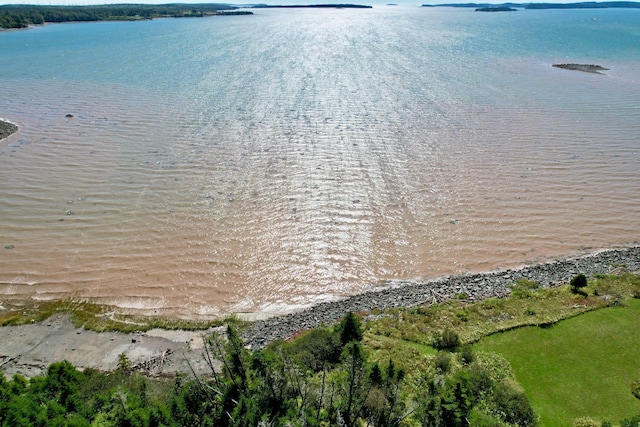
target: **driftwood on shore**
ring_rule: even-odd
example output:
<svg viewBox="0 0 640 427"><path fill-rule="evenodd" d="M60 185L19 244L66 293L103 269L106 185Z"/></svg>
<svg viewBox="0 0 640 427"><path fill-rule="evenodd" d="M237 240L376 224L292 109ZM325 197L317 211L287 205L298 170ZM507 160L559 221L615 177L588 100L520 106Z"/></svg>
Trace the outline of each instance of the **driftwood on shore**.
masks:
<svg viewBox="0 0 640 427"><path fill-rule="evenodd" d="M18 128L15 124L8 122L4 121L0 119L0 140L1 140L9 136L14 133L18 130Z"/></svg>
<svg viewBox="0 0 640 427"><path fill-rule="evenodd" d="M305 310L283 316L255 321L243 335L244 342L254 348L261 348L278 339L288 339L300 332L336 322L348 312L369 312L375 309L386 309L438 303L452 299L458 295L465 294L468 300L477 301L493 297L504 297L510 293L512 284L519 279L527 279L535 281L545 288L568 283L571 278L580 273L590 276L597 273L610 274L621 268L628 271L636 272L640 271L640 246L626 249L608 250L574 259L559 260L520 268L485 273L453 276L427 281L392 281L383 287L338 301L323 303Z"/></svg>

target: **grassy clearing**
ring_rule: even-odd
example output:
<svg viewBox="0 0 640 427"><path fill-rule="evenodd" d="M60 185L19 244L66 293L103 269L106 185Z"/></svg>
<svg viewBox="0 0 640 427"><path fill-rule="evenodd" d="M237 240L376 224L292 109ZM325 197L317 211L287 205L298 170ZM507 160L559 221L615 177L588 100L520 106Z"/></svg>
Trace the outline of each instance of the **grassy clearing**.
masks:
<svg viewBox="0 0 640 427"><path fill-rule="evenodd" d="M68 300L13 302L4 302L0 314L0 326L17 325L44 321L57 314L68 314L74 326L98 332L109 331L127 332L144 331L155 328L159 328L173 330L177 329L186 330L202 330L231 321L239 325L239 320L232 318L217 321L203 322L156 317L137 316L117 313L117 309L113 307L91 303L86 301L66 299Z"/></svg>
<svg viewBox="0 0 640 427"><path fill-rule="evenodd" d="M585 314L559 323L549 328L530 327L493 335L482 340L475 346L478 350L495 352L509 359L516 377L525 390L541 420L542 426L570 426L572 418L589 417L598 420L616 421L640 413L640 401L632 396L630 386L632 381L640 378L640 299L633 299L626 302L624 307L612 307Z"/></svg>
<svg viewBox="0 0 640 427"><path fill-rule="evenodd" d="M393 357L404 362L407 369L413 364L415 356L426 355L436 353L430 346L435 333L448 329L454 330L460 337L462 343L472 343L494 333L527 326L540 326L551 325L563 319L567 319L589 311L617 304L621 300L629 297L635 292L640 292L640 276L626 274L619 276L600 276L589 281L589 286L583 290L584 294L571 293L569 286L542 289L537 283L526 280L519 280L513 284L511 295L507 298L498 299L494 298L479 302L472 302L464 299L464 295L441 305L423 306L407 309L395 309L379 315L377 319L365 323L365 344L381 359Z"/></svg>

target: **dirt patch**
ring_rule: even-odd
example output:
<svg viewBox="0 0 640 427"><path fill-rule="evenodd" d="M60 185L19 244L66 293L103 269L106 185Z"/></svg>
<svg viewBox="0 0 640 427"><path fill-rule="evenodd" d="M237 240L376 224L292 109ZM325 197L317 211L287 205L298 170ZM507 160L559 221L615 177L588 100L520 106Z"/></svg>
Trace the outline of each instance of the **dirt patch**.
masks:
<svg viewBox="0 0 640 427"><path fill-rule="evenodd" d="M190 372L189 364L198 374L208 373L209 369L203 356L203 343L202 336L211 333L213 329L205 331L168 331L154 330L130 334L111 332L94 332L74 327L67 316L60 315L43 322L17 326L8 326L0 328L0 368L7 377L17 373L29 377L39 375L45 372L49 364L58 361L67 360L79 368L92 368L107 371L117 368L119 354L125 353L138 370L149 375L169 375L179 372Z"/></svg>

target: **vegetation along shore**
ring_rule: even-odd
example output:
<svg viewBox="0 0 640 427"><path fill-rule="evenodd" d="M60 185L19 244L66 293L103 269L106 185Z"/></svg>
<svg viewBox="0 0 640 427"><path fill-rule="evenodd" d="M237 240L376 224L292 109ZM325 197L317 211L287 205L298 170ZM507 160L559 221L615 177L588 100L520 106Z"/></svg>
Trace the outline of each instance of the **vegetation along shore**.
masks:
<svg viewBox="0 0 640 427"><path fill-rule="evenodd" d="M640 341L640 247L599 252L588 256L493 273L458 276L417 284L396 283L387 288L290 316L247 324L230 318L222 325L198 332L149 330L132 334L94 333L72 327L63 315L33 324L0 328L4 354L17 342L24 348L14 355L3 354L0 365L10 379L0 376L0 425L46 425L233 426L237 425L378 426L636 426L640 419L640 360L637 351ZM65 346L60 358L73 359L73 363L46 358ZM280 332L257 340L256 333L266 334L270 328ZM274 335L296 337L284 341ZM305 331L312 324L319 327Z"/></svg>
<svg viewBox="0 0 640 427"><path fill-rule="evenodd" d="M244 335L245 341L255 347L260 348L275 340L289 338L300 331L331 324L338 320L347 312L369 312L393 308L414 307L423 304L441 303L464 295L466 300L475 301L505 297L511 292L511 285L516 281L521 279L534 281L544 288L549 288L567 282L575 275L581 273L588 275L612 273L618 266L624 266L631 271L640 271L640 246L631 248L602 251L581 257L544 263L521 268L467 275L452 276L428 281L393 281L380 288L338 301L322 303L309 309L284 316L255 321Z"/></svg>
<svg viewBox="0 0 640 427"><path fill-rule="evenodd" d="M33 5L0 5L0 28L9 29L25 28L31 25L39 25L47 23L78 22L107 21L132 21L171 17L172 18L216 16L217 15L251 15L252 11L239 10L238 6L216 3L189 4L185 3L174 3L161 5L149 4L112 4L89 6L55 6Z"/></svg>

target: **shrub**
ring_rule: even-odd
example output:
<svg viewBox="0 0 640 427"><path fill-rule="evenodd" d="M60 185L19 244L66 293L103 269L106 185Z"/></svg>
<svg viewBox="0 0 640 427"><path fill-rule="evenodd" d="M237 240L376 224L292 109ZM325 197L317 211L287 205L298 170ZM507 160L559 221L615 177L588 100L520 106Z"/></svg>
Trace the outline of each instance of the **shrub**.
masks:
<svg viewBox="0 0 640 427"><path fill-rule="evenodd" d="M443 351L439 351L434 360L434 366L438 372L443 374L448 372L450 368L451 361L451 357L449 353Z"/></svg>
<svg viewBox="0 0 640 427"><path fill-rule="evenodd" d="M601 427L601 423L598 422L588 417L583 417L575 419L572 422L572 427Z"/></svg>
<svg viewBox="0 0 640 427"><path fill-rule="evenodd" d="M458 335L454 331L446 328L443 332L435 332L432 341L432 347L437 350L444 350L455 351L460 345L460 340Z"/></svg>
<svg viewBox="0 0 640 427"><path fill-rule="evenodd" d="M456 317L462 322L467 322L469 319L468 313L464 311L460 310L457 310L455 313Z"/></svg>
<svg viewBox="0 0 640 427"><path fill-rule="evenodd" d="M537 425L537 418L529 401L525 394L509 386L505 382L497 384L494 393L494 399L499 412L503 414L504 420L508 423L524 427L533 427Z"/></svg>
<svg viewBox="0 0 640 427"><path fill-rule="evenodd" d="M475 357L472 346L470 344L466 344L461 347L459 358L460 357L461 364L468 365L469 365L474 361Z"/></svg>
<svg viewBox="0 0 640 427"><path fill-rule="evenodd" d="M640 414L635 416L622 420L620 424L621 427L637 427L640 423Z"/></svg>
<svg viewBox="0 0 640 427"><path fill-rule="evenodd" d="M341 343L344 346L349 343L353 341L357 341L358 342L362 341L363 334L360 321L358 317L352 312L347 312L342 320L336 327L336 332L339 334Z"/></svg>
<svg viewBox="0 0 640 427"><path fill-rule="evenodd" d="M540 288L540 285L536 282L531 280L525 279L518 279L511 287L512 290L511 295L514 298L524 299L533 297L536 290Z"/></svg>
<svg viewBox="0 0 640 427"><path fill-rule="evenodd" d="M469 425L476 427L494 427L502 425L500 421L490 415L484 413L474 408L469 415Z"/></svg>
<svg viewBox="0 0 640 427"><path fill-rule="evenodd" d="M339 336L336 334L326 329L313 329L296 340L286 344L288 352L292 358L309 369L315 372L321 371L326 365L331 366L338 363L342 349Z"/></svg>
<svg viewBox="0 0 640 427"><path fill-rule="evenodd" d="M586 417L581 417L583 418L578 418L573 420L572 423L572 427L600 427L600 424L594 420L590 418Z"/></svg>
<svg viewBox="0 0 640 427"><path fill-rule="evenodd" d="M639 379L632 382L631 387L631 392L635 398L640 399L640 379Z"/></svg>
<svg viewBox="0 0 640 427"><path fill-rule="evenodd" d="M572 292L577 294L582 292L581 289L587 286L587 279L585 275L581 273L572 278L570 282L571 290Z"/></svg>

